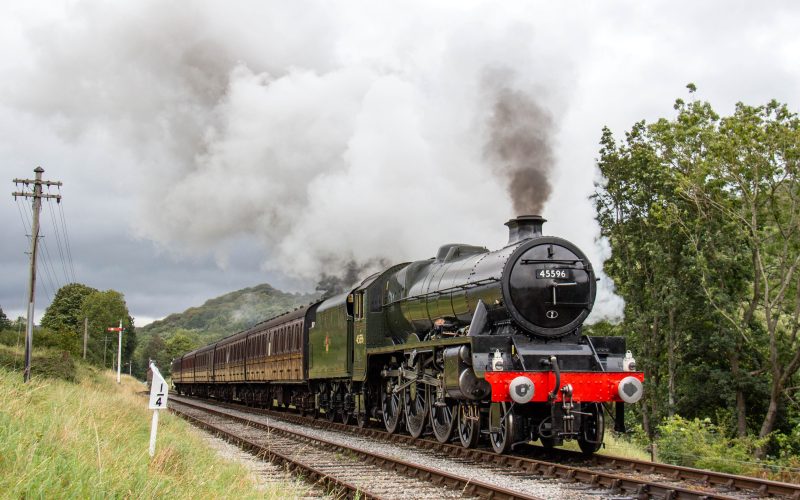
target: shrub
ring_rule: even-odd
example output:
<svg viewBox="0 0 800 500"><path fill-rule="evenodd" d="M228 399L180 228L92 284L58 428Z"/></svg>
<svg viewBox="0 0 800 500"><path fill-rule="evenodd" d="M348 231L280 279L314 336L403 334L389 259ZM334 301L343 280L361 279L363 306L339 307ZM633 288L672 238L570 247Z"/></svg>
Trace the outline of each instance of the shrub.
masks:
<svg viewBox="0 0 800 500"><path fill-rule="evenodd" d="M40 377L54 379L60 379L68 381L75 381L76 377L76 366L73 357L66 351L36 349L32 354L31 367L31 373L32 377ZM22 351L5 348L0 347L0 367L15 371L22 372L24 368L24 354Z"/></svg>
<svg viewBox="0 0 800 500"><path fill-rule="evenodd" d="M679 465L740 474L753 469L757 465L753 458L753 451L762 442L753 438L729 438L725 436L725 429L711 423L710 418L689 420L674 415L658 427L658 436L656 440L659 459L665 462Z"/></svg>

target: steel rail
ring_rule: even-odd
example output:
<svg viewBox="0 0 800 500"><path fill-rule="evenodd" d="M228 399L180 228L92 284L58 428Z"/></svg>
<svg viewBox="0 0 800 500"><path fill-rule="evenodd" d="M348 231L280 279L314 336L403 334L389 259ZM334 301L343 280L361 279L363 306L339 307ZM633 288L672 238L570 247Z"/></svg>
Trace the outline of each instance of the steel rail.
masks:
<svg viewBox="0 0 800 500"><path fill-rule="evenodd" d="M653 496L670 499L730 499L734 497L715 492L635 478L568 464L535 459L528 456L514 455L500 455L488 450L464 447L429 439L415 439L405 434L390 434L382 430L367 427L363 428L319 419L311 419L292 413L257 408L209 399L201 400L209 404L272 417L303 425L313 425L318 428L350 432L368 437L381 439L389 442L400 443L445 453L456 458L465 458L482 463L488 462L544 477L584 483L597 487L602 487L640 497ZM607 457L617 461L617 469L626 459L614 457ZM584 463L587 459L576 453L571 458L579 457ZM682 480L668 474L669 480ZM650 470L638 471L630 468L631 471L648 473ZM792 487L790 483L777 483ZM715 474L709 471L700 471L709 474ZM667 464L659 464L668 467L674 467ZM752 478L746 478L750 480L759 480ZM726 482L723 486L729 486Z"/></svg>
<svg viewBox="0 0 800 500"><path fill-rule="evenodd" d="M219 427L190 415L171 406L171 411L196 426L206 430L229 441L243 449L252 453L259 457L277 465L286 467L290 472L302 474L308 481L321 486L328 492L332 492L336 498L342 497L341 492L348 492L347 497L377 498L348 482L333 477L313 467L297 461L275 450L258 444L245 438L238 436Z"/></svg>
<svg viewBox="0 0 800 500"><path fill-rule="evenodd" d="M646 474L660 474L676 481L695 481L711 487L719 487L734 490L750 491L761 496L785 497L794 500L800 500L800 484L787 483L765 479L668 464L607 455L594 454L590 459L578 452L557 448L546 450L540 446L527 446L528 451L554 456L558 459L583 462L590 461L594 465L610 467L615 469ZM321 426L354 432L372 437L379 437L397 442L412 443L423 448L451 451L462 456L492 460L507 464L512 459L532 460L529 455L514 454L500 455L488 450L472 449L468 450L460 446L429 439L416 439L404 434L389 434L381 429L367 428L362 429L334 422L320 421ZM265 411L274 416L291 415L291 420L299 422L306 422L310 420L290 413L266 410L256 410ZM251 407L234 404L238 407L255 410Z"/></svg>
<svg viewBox="0 0 800 500"><path fill-rule="evenodd" d="M465 494L484 498L508 500L541 500L536 497L471 478L467 478L378 453L331 441L321 437L315 437L272 426L253 419L202 406L173 395L172 400L180 405L184 405L258 429L310 443L330 449L340 450L357 456L369 463L412 478L422 479L434 484L461 491ZM206 422L202 426L218 434L223 435L260 456L270 457L276 452L211 424ZM378 498L377 496L320 472L315 470L306 470L314 479L330 481L352 493L365 494L371 498ZM298 463L282 454L277 460L286 464L293 463L304 470L313 468ZM173 406L170 409L185 418L190 416ZM191 422L197 423L198 419L191 417Z"/></svg>
<svg viewBox="0 0 800 500"><path fill-rule="evenodd" d="M590 460L600 465L642 473L662 474L676 480L689 481L697 481L707 485L741 490L752 491L761 496L771 496L784 497L794 500L800 500L800 484L795 484L765 479L675 465L606 455L594 455ZM585 459L580 453L571 450L557 449L547 450L539 446L530 446L540 453L548 453L572 460Z"/></svg>

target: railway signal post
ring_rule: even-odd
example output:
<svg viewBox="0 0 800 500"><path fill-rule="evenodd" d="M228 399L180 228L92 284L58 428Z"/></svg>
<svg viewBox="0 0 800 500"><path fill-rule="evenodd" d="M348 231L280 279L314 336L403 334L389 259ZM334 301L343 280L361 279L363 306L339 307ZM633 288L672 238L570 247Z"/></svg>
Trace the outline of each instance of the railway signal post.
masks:
<svg viewBox="0 0 800 500"><path fill-rule="evenodd" d="M110 332L118 331L118 342L117 367L117 384L121 383L121 344L123 328L122 325L122 320L120 320L119 327L110 327L106 329Z"/></svg>
<svg viewBox="0 0 800 500"><path fill-rule="evenodd" d="M20 191L12 193L13 197L32 198L33 218L32 223L29 279L26 334L25 343L25 355L24 382L28 382L30 378L30 372L34 314L36 271L36 264L39 234L39 219L42 198L55 199L60 203L61 195L42 194L42 186L62 186L61 181L48 181L42 180L43 168L39 166L35 170L35 179L12 179L16 185L33 186L33 192Z"/></svg>

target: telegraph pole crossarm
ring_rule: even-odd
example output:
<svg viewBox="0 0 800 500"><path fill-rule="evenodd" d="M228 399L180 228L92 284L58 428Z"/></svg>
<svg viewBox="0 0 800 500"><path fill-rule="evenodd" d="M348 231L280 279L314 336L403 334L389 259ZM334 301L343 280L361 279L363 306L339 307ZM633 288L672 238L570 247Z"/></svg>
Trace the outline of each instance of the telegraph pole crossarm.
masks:
<svg viewBox="0 0 800 500"><path fill-rule="evenodd" d="M42 180L43 168L38 167L34 170L36 179L12 179L16 185L33 186L33 192L16 191L12 193L15 199L19 197L26 198L32 198L33 212L33 218L31 228L31 245L29 279L25 352L24 382L28 382L30 378L30 369L33 331L37 253L39 234L39 218L42 199L56 199L60 204L61 194L48 194L42 192L42 186L62 186L62 182Z"/></svg>

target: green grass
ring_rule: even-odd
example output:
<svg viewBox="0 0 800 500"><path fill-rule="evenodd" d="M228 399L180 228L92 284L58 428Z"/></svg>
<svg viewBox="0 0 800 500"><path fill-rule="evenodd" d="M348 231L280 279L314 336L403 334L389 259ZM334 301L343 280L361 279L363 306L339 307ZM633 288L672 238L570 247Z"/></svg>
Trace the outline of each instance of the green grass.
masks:
<svg viewBox="0 0 800 500"><path fill-rule="evenodd" d="M651 458L649 453L636 444L623 437L619 437L612 432L606 430L604 441L604 446L598 453L603 455L607 455L647 461Z"/></svg>
<svg viewBox="0 0 800 500"><path fill-rule="evenodd" d="M650 457L648 452L629 440L623 437L619 437L607 428L604 437L604 446L596 453L602 455L649 461ZM580 447L575 439L570 441L566 441L559 447L569 450L580 452Z"/></svg>
<svg viewBox="0 0 800 500"><path fill-rule="evenodd" d="M20 371L11 371L0 362L0 498L282 498L303 495L292 485L259 490L246 469L238 464L224 461L204 444L197 431L184 421L167 412L161 412L156 455L152 460L147 453L152 412L146 409L146 399L135 393L146 388L127 375L120 386L115 383L115 375L107 371L102 372L81 363L73 363L71 382L63 377L53 378L36 371L30 383L23 385ZM58 365L61 358L52 355L51 364ZM54 374L63 375L62 371L55 370Z"/></svg>

